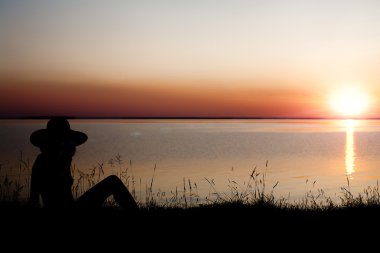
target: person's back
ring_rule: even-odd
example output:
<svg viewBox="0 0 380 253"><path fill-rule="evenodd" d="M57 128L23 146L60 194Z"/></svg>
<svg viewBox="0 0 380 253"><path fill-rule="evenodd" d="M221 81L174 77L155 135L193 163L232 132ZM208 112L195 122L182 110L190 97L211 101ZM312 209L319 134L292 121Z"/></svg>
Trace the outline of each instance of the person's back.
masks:
<svg viewBox="0 0 380 253"><path fill-rule="evenodd" d="M71 161L66 161L57 155L51 154L41 153L37 157L32 169L32 192L36 191L40 193L43 203L45 207L70 207L73 205L74 201L71 188L73 183L73 178L70 172L70 165ZM34 186L37 189L33 189Z"/></svg>

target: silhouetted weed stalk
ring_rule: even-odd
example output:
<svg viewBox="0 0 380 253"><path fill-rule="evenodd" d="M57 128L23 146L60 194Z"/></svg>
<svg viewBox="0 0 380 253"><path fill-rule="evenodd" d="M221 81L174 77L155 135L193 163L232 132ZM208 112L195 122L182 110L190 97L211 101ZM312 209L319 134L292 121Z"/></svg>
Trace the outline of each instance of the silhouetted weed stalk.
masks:
<svg viewBox="0 0 380 253"><path fill-rule="evenodd" d="M109 175L113 174L120 177L142 209L152 210L158 208L190 208L204 206L234 205L239 206L272 207L270 208L305 210L330 210L340 208L351 208L371 206L380 206L380 194L378 180L376 185L365 188L363 192L355 196L351 191L349 178L347 176L347 187L341 187L340 203L336 203L327 195L324 190L315 188L316 180L311 184L306 179L305 188L305 195L297 201L291 202L289 197L275 197L274 192L279 184L278 180L273 186L266 185L266 171L268 166L267 162L263 173L256 166L251 172L247 182L240 184L234 180L228 179L227 192L218 191L214 179L204 178L209 186L209 192L207 196L200 196L198 192L198 184L185 176L181 187L176 186L174 190L167 192L155 187L155 176L157 168L154 164L151 180L143 186L142 179L136 180L133 174L132 160L124 161L121 155L117 154L106 163L97 163L85 171L77 168L73 164L72 173L74 178L73 191L74 197L78 197L91 187ZM20 151L17 167L13 167L8 164L0 164L0 199L1 203L16 205L23 205L28 198L30 186L31 165L29 159L24 158ZM118 207L111 196L104 205L111 207ZM105 171L111 171L107 175ZM105 169L106 165L110 168Z"/></svg>
<svg viewBox="0 0 380 253"><path fill-rule="evenodd" d="M0 202L6 202L16 204L20 203L21 196L23 191L30 188L30 177L26 177L23 175L30 175L31 172L29 159L24 159L22 152L20 150L17 167L14 167L8 164L6 167L5 164L0 163Z"/></svg>

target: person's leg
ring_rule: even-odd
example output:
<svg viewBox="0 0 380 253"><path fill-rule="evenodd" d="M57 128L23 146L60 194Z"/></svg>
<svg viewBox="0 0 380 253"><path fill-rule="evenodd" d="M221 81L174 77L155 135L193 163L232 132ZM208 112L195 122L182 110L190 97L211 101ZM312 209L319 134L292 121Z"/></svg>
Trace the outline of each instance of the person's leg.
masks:
<svg viewBox="0 0 380 253"><path fill-rule="evenodd" d="M117 176L113 175L104 179L84 193L82 196L77 199L77 203L81 206L86 207L101 207L104 202L109 196L113 195L114 199L122 208L130 210L138 210L138 206L133 197L128 190L121 180Z"/></svg>

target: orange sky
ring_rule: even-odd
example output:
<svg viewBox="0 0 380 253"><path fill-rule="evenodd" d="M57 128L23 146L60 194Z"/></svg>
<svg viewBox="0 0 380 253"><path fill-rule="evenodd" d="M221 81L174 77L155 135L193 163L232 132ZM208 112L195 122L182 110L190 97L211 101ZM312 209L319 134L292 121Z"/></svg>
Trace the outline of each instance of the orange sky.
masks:
<svg viewBox="0 0 380 253"><path fill-rule="evenodd" d="M323 113L324 102L322 97L307 90L271 89L259 88L223 87L212 87L205 85L195 88L191 86L180 87L173 85L138 84L118 85L101 85L69 84L63 85L48 83L20 83L22 82L0 87L0 115L9 116L34 116L67 115L81 117L320 117Z"/></svg>
<svg viewBox="0 0 380 253"><path fill-rule="evenodd" d="M284 117L326 118L343 116L333 111L328 100L332 93L337 97L350 87L359 90L370 98L370 108L356 117L380 117L379 99L380 33L380 1L369 0L289 1L278 0L258 1L234 0L217 0L188 1L166 0L123 1L111 0L22 1L2 0L0 6L0 117L46 116L59 115L86 117ZM350 99L345 99L351 108Z"/></svg>

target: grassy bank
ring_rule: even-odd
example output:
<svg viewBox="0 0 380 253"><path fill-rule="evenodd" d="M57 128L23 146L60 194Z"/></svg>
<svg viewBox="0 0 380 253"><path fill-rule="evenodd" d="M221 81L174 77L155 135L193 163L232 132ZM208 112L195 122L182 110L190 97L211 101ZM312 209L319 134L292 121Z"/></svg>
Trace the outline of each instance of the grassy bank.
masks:
<svg viewBox="0 0 380 253"><path fill-rule="evenodd" d="M278 184L266 185L266 175L257 168L253 169L244 188L239 187L234 181L230 181L228 186L229 192L217 192L214 181L206 179L214 191L202 201L196 190L197 184L188 180L183 179L183 187L169 193L163 193L154 189L154 175L145 187L144 199L138 199L136 191L136 179L128 173L132 163L125 163L119 154L109 160L109 166L114 166L114 170L131 192L138 202L140 209L139 214L130 214L125 210L120 210L111 197L100 210L46 210L42 208L29 209L25 205L26 198L22 198L29 189L29 177L31 170L30 162L24 159L21 153L17 170L19 174L11 180L4 172L0 178L0 202L1 216L15 222L27 223L37 221L43 222L55 217L67 217L71 222L76 223L103 221L118 224L142 223L149 224L161 223L172 224L173 226L210 224L216 227L223 223L230 224L249 224L248 227L262 224L268 227L281 225L286 226L326 226L337 223L341 226L368 224L372 223L380 219L380 196L379 185L368 187L361 193L357 195L353 195L350 190L350 183L347 178L347 186L342 188L339 196L340 202L336 203L320 189L316 193L306 192L304 197L296 202L290 202L287 198L275 197L274 192ZM79 196L89 188L104 178L104 164L98 162L87 173L73 167L74 182L73 191L75 196Z"/></svg>
<svg viewBox="0 0 380 253"><path fill-rule="evenodd" d="M7 248L18 248L18 245L26 243L28 249L34 248L39 250L47 244L67 250L96 250L103 249L109 252L122 250L157 251L169 250L198 251L226 251L239 252L247 250L260 251L294 251L311 252L337 249L341 251L350 250L354 247L360 248L361 252L372 252L378 245L378 229L380 225L379 187L366 189L364 195L354 196L347 190L343 191L340 204L333 204L328 197L308 195L300 202L290 203L283 199L276 199L272 191L266 192L262 187L263 181L257 180L258 184L254 187L254 179L250 191L242 192L231 191L228 197L223 194L210 203L189 205L189 197L178 197L175 202L159 203L152 191L146 203L139 203L140 209L138 213L130 213L119 208L111 200L102 208L94 210L51 210L44 208L27 209L22 201L10 200L1 201L0 206L1 227L0 236L4 245L10 244Z"/></svg>
<svg viewBox="0 0 380 253"><path fill-rule="evenodd" d="M32 240L38 250L43 242L49 241L70 249L78 249L78 244L86 250L103 247L109 251L114 247L127 250L131 247L140 250L201 250L232 250L238 252L248 249L256 251L261 250L271 251L276 250L299 250L303 252L314 252L317 248L323 252L327 249L331 250L336 247L342 251L358 246L362 252L372 252L371 249L378 247L378 229L380 225L380 209L378 205L360 205L322 209L277 206L269 203L258 203L222 202L218 203L186 208L157 206L141 207L139 213L132 214L120 209L110 206L94 210L48 210L43 208L33 209L8 205L1 208L1 238L6 238L3 242L17 238L15 245L21 241Z"/></svg>

